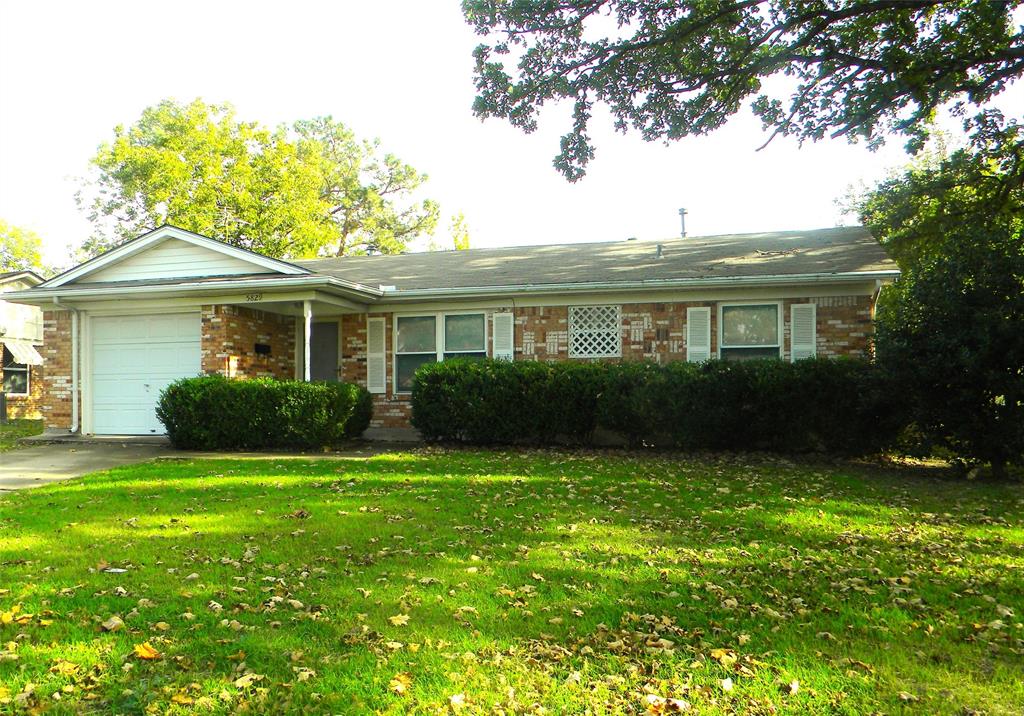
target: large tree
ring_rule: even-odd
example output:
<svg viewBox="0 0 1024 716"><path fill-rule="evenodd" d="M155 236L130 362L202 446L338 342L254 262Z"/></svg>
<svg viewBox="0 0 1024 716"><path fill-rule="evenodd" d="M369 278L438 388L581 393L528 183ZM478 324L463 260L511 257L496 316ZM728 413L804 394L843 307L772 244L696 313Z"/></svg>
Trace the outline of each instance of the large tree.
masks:
<svg viewBox="0 0 1024 716"><path fill-rule="evenodd" d="M34 232L11 224L0 218L0 273L13 271L32 270L42 273L41 246L41 238Z"/></svg>
<svg viewBox="0 0 1024 716"><path fill-rule="evenodd" d="M1024 192L1016 182L1006 181L1006 173L1018 170L1023 157L1012 137L994 137L995 144L979 144L917 164L881 184L861 198L858 208L863 222L894 251L905 274L884 293L878 309L877 358L894 373L905 390L904 401L922 435L930 444L943 446L964 460L990 462L995 472L1002 473L1006 465L1024 460L1024 305Z"/></svg>
<svg viewBox="0 0 1024 716"><path fill-rule="evenodd" d="M647 140L669 140L708 133L721 126L748 101L771 135L792 135L803 141L842 136L876 145L889 133L906 134L912 151L921 147L928 122L943 105L969 120L969 109L983 106L1024 72L1024 31L1010 19L1020 0L493 0L463 0L464 16L486 40L475 50L477 96L473 110L480 117L502 117L528 132L535 130L540 107L564 99L574 104L572 127L562 138L555 165L569 180L579 180L595 152L587 129L596 103L608 107L619 130L634 128ZM791 78L766 90L765 79L780 75Z"/></svg>
<svg viewBox="0 0 1024 716"><path fill-rule="evenodd" d="M400 252L411 238L432 233L438 220L438 204L413 197L427 177L392 155L381 155L377 142L360 141L344 125L328 117L296 122L292 128L269 129L254 122L239 121L230 105L208 105L198 100L185 105L167 100L145 110L133 126L115 128L113 141L102 144L92 161L93 173L78 197L97 229L83 248L90 255L166 222L271 256L286 257Z"/></svg>

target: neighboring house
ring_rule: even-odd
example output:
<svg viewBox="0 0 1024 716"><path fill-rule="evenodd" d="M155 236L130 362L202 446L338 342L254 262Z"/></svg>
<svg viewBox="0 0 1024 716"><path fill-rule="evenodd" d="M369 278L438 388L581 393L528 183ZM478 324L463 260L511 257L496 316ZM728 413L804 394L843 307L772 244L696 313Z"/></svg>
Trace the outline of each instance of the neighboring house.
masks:
<svg viewBox="0 0 1024 716"><path fill-rule="evenodd" d="M812 356L869 356L875 299L881 286L899 275L895 264L865 229L858 227L675 239L660 242L622 241L289 261L273 259L165 225L16 296L17 300L44 308L46 373L42 408L48 427L94 434L162 434L154 409L160 390L174 379L200 374L352 381L366 386L375 396L374 428L408 428L410 382L417 366L455 356L488 356L517 360L610 359L668 361L776 357L787 361Z"/></svg>
<svg viewBox="0 0 1024 716"><path fill-rule="evenodd" d="M43 282L42 278L31 271L0 272L0 357L2 372L0 391L5 394L7 418L40 418L40 398L43 392L42 359L37 349L43 340L42 311L36 307L12 303L4 300L9 293L26 290Z"/></svg>

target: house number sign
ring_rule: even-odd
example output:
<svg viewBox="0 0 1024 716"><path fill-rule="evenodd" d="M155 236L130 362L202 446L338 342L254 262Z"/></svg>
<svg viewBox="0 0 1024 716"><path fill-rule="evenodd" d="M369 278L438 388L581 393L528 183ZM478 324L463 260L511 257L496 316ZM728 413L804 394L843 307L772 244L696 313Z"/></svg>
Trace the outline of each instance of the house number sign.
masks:
<svg viewBox="0 0 1024 716"><path fill-rule="evenodd" d="M262 301L263 297L263 293L251 293L246 295L246 302L258 302Z"/></svg>

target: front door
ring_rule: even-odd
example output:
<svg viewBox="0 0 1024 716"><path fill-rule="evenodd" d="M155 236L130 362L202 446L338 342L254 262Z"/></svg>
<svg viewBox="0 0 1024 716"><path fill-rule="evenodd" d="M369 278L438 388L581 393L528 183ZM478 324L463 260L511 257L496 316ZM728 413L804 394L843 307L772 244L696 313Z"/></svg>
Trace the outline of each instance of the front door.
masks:
<svg viewBox="0 0 1024 716"><path fill-rule="evenodd" d="M338 321L331 322L313 322L310 338L310 375L312 381L338 381L339 358L338 353L339 342L338 335Z"/></svg>

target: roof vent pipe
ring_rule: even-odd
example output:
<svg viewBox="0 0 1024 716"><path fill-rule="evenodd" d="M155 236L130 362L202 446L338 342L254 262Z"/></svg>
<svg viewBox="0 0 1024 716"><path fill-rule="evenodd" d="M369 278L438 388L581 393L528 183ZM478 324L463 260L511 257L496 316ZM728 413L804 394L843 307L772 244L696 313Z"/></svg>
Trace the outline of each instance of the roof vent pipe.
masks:
<svg viewBox="0 0 1024 716"><path fill-rule="evenodd" d="M686 238L687 234L686 227L686 218L687 210L684 208L679 208L678 212L680 217L681 225L681 238Z"/></svg>

